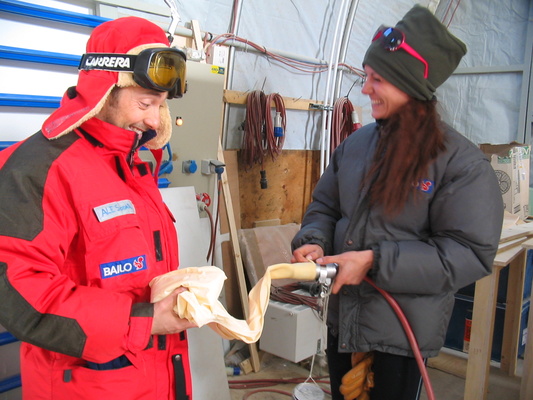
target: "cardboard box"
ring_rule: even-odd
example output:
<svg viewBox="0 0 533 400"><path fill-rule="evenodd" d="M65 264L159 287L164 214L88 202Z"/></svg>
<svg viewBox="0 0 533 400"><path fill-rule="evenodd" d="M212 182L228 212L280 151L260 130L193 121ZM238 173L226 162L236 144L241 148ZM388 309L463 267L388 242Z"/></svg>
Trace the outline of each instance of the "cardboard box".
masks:
<svg viewBox="0 0 533 400"><path fill-rule="evenodd" d="M529 179L530 157L530 146L514 142L508 144L481 144L479 148L489 157L492 166L496 173L500 186L505 208L509 213L517 215L524 221L529 215Z"/></svg>

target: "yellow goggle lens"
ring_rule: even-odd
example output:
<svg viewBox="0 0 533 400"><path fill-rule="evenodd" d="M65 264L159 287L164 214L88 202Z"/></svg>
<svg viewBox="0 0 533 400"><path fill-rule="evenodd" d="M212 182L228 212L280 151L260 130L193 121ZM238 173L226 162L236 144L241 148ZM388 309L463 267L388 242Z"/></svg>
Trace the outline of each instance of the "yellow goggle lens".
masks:
<svg viewBox="0 0 533 400"><path fill-rule="evenodd" d="M161 87L171 89L180 78L183 86L185 81L184 77L185 73L185 61L181 56L173 52L160 51L160 52L153 54L148 67L148 75L153 83Z"/></svg>

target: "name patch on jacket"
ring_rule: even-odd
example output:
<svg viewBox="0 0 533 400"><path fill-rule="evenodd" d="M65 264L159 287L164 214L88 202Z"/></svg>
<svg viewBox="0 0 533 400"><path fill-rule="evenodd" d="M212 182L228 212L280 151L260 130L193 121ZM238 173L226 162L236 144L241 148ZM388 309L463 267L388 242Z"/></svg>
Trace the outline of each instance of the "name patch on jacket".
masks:
<svg viewBox="0 0 533 400"><path fill-rule="evenodd" d="M434 182L430 180L426 179L424 179L420 181L418 187L421 191L429 194L432 193L434 186Z"/></svg>
<svg viewBox="0 0 533 400"><path fill-rule="evenodd" d="M126 274L138 272L147 269L146 258L144 255L134 257L122 260L105 263L100 265L101 277L103 279L111 278L112 277Z"/></svg>
<svg viewBox="0 0 533 400"><path fill-rule="evenodd" d="M133 204L130 200L122 200L114 202L95 207L94 211L99 221L102 222L121 216L129 214L136 214L135 208Z"/></svg>

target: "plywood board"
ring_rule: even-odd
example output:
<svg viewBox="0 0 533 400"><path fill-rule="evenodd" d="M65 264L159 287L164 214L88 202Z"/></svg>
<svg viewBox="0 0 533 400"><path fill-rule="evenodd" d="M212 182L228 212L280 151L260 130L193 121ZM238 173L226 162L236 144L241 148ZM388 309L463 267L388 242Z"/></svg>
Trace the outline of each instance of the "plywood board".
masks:
<svg viewBox="0 0 533 400"><path fill-rule="evenodd" d="M239 159L239 184L241 215L241 227L245 229L252 228L255 222L279 218L281 226L288 223L301 223L305 211L311 200L312 191L319 177L319 167L320 155L318 151L285 150L274 160L266 159L262 167L266 172L268 184L267 189L261 189L260 183L261 173L261 165L255 165L247 170Z"/></svg>
<svg viewBox="0 0 533 400"><path fill-rule="evenodd" d="M502 252L508 250L513 247L517 247L528 240L528 236L522 236L522 237L501 243L499 244L498 248L498 252Z"/></svg>
<svg viewBox="0 0 533 400"><path fill-rule="evenodd" d="M522 224L503 229L501 235L500 239L500 243L502 243L526 236L533 236L533 223L525 223Z"/></svg>

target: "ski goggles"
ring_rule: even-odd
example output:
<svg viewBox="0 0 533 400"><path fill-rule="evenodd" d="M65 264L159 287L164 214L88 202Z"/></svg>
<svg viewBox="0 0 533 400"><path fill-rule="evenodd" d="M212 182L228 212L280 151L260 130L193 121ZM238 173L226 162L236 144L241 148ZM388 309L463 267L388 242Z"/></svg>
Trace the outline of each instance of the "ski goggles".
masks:
<svg viewBox="0 0 533 400"><path fill-rule="evenodd" d="M174 48L150 48L141 51L138 55L107 53L87 53L82 56L79 66L79 70L99 70L123 72L132 72L134 81L142 87L159 91L164 91L168 92L168 99L177 98L182 97L186 90L186 58L185 53L178 49Z"/></svg>
<svg viewBox="0 0 533 400"><path fill-rule="evenodd" d="M390 27L385 27L381 26L378 30L374 36L372 41L381 40L381 42L386 49L392 52L402 49L410 55L423 63L425 68L424 74L424 78L427 79L428 77L428 69L429 69L427 61L415 50L411 46L406 43L404 33L397 29Z"/></svg>

